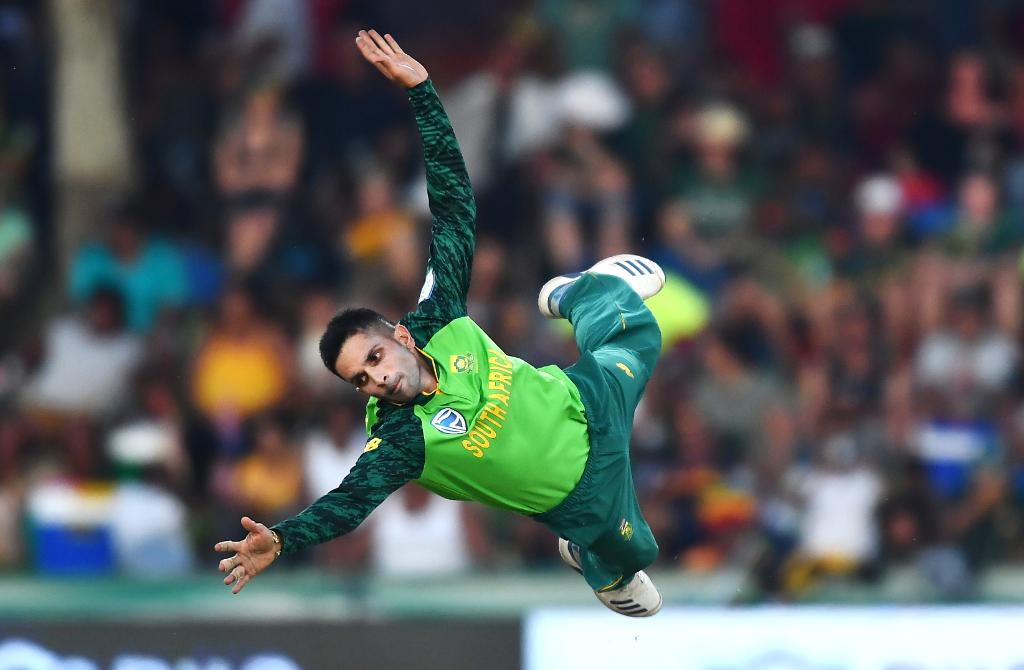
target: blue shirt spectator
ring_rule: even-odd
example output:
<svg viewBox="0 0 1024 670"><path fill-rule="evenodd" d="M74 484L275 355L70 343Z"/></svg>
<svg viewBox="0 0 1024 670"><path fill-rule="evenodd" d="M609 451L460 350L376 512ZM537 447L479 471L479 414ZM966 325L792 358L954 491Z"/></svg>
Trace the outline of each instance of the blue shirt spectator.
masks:
<svg viewBox="0 0 1024 670"><path fill-rule="evenodd" d="M114 287L125 297L127 322L133 332L145 332L151 327L162 308L179 306L186 302L189 286L182 257L176 246L143 235L128 212L121 212L107 241L85 245L76 253L70 273L70 296L77 304L89 297L98 285Z"/></svg>

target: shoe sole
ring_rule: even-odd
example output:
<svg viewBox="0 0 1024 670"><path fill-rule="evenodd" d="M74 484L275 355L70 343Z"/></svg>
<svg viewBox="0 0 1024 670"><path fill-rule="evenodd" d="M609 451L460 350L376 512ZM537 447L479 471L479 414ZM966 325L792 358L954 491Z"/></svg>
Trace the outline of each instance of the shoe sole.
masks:
<svg viewBox="0 0 1024 670"><path fill-rule="evenodd" d="M564 285L573 282L579 277L581 273L574 276L564 275L557 276L547 281L542 287L538 295L538 308L542 315L547 318L554 319L563 318L551 309L550 299L555 290Z"/></svg>

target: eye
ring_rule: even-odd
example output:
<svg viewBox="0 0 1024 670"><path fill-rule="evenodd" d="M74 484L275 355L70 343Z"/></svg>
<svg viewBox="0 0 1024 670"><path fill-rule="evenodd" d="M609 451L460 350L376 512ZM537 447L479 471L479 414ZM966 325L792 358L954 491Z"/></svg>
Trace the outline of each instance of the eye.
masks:
<svg viewBox="0 0 1024 670"><path fill-rule="evenodd" d="M380 351L376 351L371 354L371 360L375 361L379 361L381 358L381 353Z"/></svg>

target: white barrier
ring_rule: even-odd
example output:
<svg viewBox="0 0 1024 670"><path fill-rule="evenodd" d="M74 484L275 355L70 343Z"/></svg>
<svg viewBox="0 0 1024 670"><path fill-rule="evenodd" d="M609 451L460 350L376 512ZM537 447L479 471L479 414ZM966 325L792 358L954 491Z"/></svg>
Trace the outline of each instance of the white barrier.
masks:
<svg viewBox="0 0 1024 670"><path fill-rule="evenodd" d="M630 619L595 608L589 610L543 610L530 614L525 620L523 656L525 670L564 670L568 668L654 670L1024 670L1024 607L822 607L731 609L666 609L651 619Z"/></svg>

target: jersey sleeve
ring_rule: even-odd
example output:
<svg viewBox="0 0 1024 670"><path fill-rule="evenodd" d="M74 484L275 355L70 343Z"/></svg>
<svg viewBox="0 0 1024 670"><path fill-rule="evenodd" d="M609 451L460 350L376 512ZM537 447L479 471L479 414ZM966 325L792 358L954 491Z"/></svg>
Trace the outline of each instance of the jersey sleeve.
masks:
<svg viewBox="0 0 1024 670"><path fill-rule="evenodd" d="M362 454L340 485L317 500L297 515L281 522L272 527L280 536L283 554L292 554L310 546L323 543L352 531L362 523L370 513L392 493L405 484L421 475L425 460L425 446L420 422L411 412L393 413L388 419L379 421L372 431Z"/></svg>
<svg viewBox="0 0 1024 670"><path fill-rule="evenodd" d="M416 310L402 320L422 344L452 320L466 315L466 298L470 282L475 240L476 203L462 155L452 126L431 81L427 80L408 91L423 144L429 206L432 218L431 239L426 277Z"/></svg>

